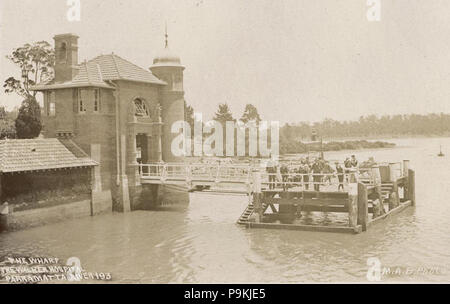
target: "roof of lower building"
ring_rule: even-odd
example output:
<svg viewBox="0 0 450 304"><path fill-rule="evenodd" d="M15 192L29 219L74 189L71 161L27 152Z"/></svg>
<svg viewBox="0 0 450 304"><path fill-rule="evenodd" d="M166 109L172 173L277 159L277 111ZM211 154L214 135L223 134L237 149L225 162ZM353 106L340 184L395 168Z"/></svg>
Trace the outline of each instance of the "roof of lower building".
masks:
<svg viewBox="0 0 450 304"><path fill-rule="evenodd" d="M148 70L142 68L114 54L108 55L101 55L89 61L84 62L78 66L79 70L78 74L70 81L64 82L56 82L53 78L30 88L35 91L44 90L65 88L86 87L100 87L113 89L114 87L109 84L108 81L123 80L161 85L166 85L167 83L159 79Z"/></svg>
<svg viewBox="0 0 450 304"><path fill-rule="evenodd" d="M49 139L34 139L12 140L0 140L0 172L7 173L23 172L70 168L89 167L98 165L98 163L91 159L74 143L70 140L65 144L61 141L55 138ZM78 151L73 152L71 147Z"/></svg>

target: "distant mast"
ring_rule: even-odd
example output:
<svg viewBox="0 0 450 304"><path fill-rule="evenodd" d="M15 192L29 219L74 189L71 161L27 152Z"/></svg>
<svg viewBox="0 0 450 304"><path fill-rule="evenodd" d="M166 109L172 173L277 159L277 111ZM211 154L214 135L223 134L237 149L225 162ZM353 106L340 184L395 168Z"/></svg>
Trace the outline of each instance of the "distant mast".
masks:
<svg viewBox="0 0 450 304"><path fill-rule="evenodd" d="M440 157L446 156L445 155L442 151L442 147L440 144L440 151L438 155Z"/></svg>
<svg viewBox="0 0 450 304"><path fill-rule="evenodd" d="M312 143L316 143L319 142L318 137L319 139L319 137L318 133L316 129L312 129L311 136L311 141ZM321 134L320 137L320 158L324 159L323 142L323 138Z"/></svg>

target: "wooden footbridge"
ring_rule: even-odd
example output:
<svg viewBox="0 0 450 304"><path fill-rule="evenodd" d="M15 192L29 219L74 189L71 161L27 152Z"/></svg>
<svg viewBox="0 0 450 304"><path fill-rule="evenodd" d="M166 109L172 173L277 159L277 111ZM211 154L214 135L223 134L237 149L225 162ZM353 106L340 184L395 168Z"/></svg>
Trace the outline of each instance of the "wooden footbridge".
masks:
<svg viewBox="0 0 450 304"><path fill-rule="evenodd" d="M254 167L247 165L234 164L234 165L197 164L179 163L155 163L153 164L145 164L139 165L141 184L160 184L185 185L190 188L211 186L221 184L243 184L250 185Z"/></svg>
<svg viewBox="0 0 450 304"><path fill-rule="evenodd" d="M341 175L341 182L336 174L325 174L299 173L298 168L300 164L291 163L287 164L288 172L282 175L274 173L267 173L264 166L260 165L238 164L213 164L161 163L145 164L139 165L141 184L176 185L183 185L192 191L214 188L219 185L221 190L215 191L225 193L246 193L249 197L249 204L237 221L241 225L251 228L265 228L299 230L359 233L366 230L369 226L414 204L415 200L415 172L409 168L409 160L402 163L381 164L367 168L361 168L347 171ZM348 214L348 225L318 225L302 224L299 220L303 214L310 212L334 212ZM223 191L224 184L230 188Z"/></svg>

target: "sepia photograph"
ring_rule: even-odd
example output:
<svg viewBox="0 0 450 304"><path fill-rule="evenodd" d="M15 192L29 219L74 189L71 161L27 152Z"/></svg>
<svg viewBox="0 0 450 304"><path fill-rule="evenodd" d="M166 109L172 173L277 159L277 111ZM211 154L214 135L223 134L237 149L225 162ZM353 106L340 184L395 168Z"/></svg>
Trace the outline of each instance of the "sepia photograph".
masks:
<svg viewBox="0 0 450 304"><path fill-rule="evenodd" d="M334 284L450 284L450 1L387 0L0 0L0 235L0 285L160 285L173 284L175 300L240 301L274 302L273 285Z"/></svg>

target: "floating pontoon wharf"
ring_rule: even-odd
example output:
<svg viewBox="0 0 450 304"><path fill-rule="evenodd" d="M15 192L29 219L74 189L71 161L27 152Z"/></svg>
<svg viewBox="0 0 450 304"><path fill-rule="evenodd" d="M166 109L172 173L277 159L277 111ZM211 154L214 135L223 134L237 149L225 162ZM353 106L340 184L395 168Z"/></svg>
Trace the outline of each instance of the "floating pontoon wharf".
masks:
<svg viewBox="0 0 450 304"><path fill-rule="evenodd" d="M220 184L225 184L234 187L238 185L245 185L245 191L239 190L224 190L224 194L237 192L248 194L249 204L239 218L237 223L249 228L281 229L332 232L359 233L365 231L372 225L409 207L415 205L415 171L409 168L409 161L405 160L401 163L378 164L368 168L360 168L344 173L343 190L338 190L339 182L335 174L298 174L296 169L299 165L292 162L288 164L289 173L283 175L283 181L274 181L273 174L267 173L264 167L247 165L233 164L222 165L218 164L144 164L140 165L141 184L171 184L186 185L191 189L205 189ZM299 223L298 218L306 212L340 213L348 215L348 221L347 225L328 223L327 225Z"/></svg>

